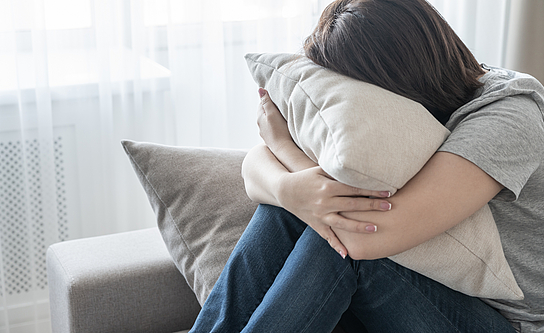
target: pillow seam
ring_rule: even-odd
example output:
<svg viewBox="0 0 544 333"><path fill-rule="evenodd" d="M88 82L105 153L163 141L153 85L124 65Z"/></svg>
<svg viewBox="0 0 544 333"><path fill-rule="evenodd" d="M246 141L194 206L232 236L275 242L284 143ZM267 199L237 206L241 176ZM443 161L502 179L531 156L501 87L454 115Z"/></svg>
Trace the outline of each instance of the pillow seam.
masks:
<svg viewBox="0 0 544 333"><path fill-rule="evenodd" d="M338 154L337 144L334 137L331 133L332 132L329 125L324 119L321 114L321 110L316 104L301 84L300 78L297 80L280 71L278 68L263 62L258 61L254 59L249 59L257 64L265 66L273 69L273 71L286 78L296 83L306 96L312 105L317 111L316 113L323 124L326 126L328 134L331 138L332 142L334 146L335 154L335 158L341 167L345 168L344 164L340 160ZM369 176L351 168L346 168L362 175ZM375 176L370 178L375 179Z"/></svg>
<svg viewBox="0 0 544 333"><path fill-rule="evenodd" d="M250 58L249 60L256 64L260 65L273 69L274 72L276 72L282 76L294 82L296 82L296 86L300 84L300 77L298 80L286 74L281 71L276 67L266 63L253 59ZM317 107L312 100L312 105L317 108ZM308 96L306 92L304 90L304 93Z"/></svg>
<svg viewBox="0 0 544 333"><path fill-rule="evenodd" d="M523 295L518 295L518 293L511 288L500 278L498 276L494 269L493 269L489 266L485 260L484 260L468 247L460 241L457 238L450 234L448 230L445 233L466 249L472 254L476 257L482 262L483 262L485 266L493 275L498 281L515 295L517 296L521 296Z"/></svg>
<svg viewBox="0 0 544 333"><path fill-rule="evenodd" d="M305 90L300 83L300 79L297 84L307 97L310 102L311 102L312 106L316 108L319 111L316 113L321 121L325 126L327 128L328 136L330 136L334 147L335 153L335 158L340 166L345 169L350 170L355 173L371 178L375 180L380 181L379 180L366 174L352 168L346 167L345 165L339 158L337 143L332 134L332 131L326 120L322 117L322 113L320 108L315 104L312 98ZM385 184L391 187L395 187L390 184Z"/></svg>

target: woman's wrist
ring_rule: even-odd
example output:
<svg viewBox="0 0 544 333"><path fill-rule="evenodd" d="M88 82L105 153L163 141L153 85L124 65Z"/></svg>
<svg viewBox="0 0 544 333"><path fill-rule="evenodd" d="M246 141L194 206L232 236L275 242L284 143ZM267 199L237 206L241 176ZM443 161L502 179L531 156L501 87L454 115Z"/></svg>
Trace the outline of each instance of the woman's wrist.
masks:
<svg viewBox="0 0 544 333"><path fill-rule="evenodd" d="M287 209L285 205L285 193L289 193L290 189L289 190L289 186L292 182L292 180L293 174L289 172L279 175L278 177L274 187L272 190L272 192L276 200L280 206Z"/></svg>
<svg viewBox="0 0 544 333"><path fill-rule="evenodd" d="M291 172L295 172L303 170L317 166L317 164L310 159L292 140L285 140L281 142L269 147L270 150L274 155L285 167L285 168Z"/></svg>
<svg viewBox="0 0 544 333"><path fill-rule="evenodd" d="M274 205L278 205L276 198L278 192L277 185L281 175L290 173L274 156L266 145L262 144L256 146L249 151L242 164L242 175L247 193L250 199L256 202Z"/></svg>

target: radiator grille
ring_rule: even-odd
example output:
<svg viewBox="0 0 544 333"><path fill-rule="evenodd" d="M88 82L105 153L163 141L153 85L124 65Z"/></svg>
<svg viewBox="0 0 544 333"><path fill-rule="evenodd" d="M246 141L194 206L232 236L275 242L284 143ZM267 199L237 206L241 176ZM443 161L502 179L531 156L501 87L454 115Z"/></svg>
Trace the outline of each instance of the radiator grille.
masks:
<svg viewBox="0 0 544 333"><path fill-rule="evenodd" d="M40 144L37 138L23 141L15 140L0 142L0 235L2 271L4 288L0 288L0 296L3 296L2 289L9 295L26 293L36 288L41 289L46 289L47 283L45 260L45 252L51 241L51 234L56 235L56 240L61 241L69 237L64 166L63 142L62 136L54 137L54 175L43 175L40 160ZM54 177L56 196L56 224L46 223L47 219L44 202L51 198L43 198L41 187L45 177Z"/></svg>

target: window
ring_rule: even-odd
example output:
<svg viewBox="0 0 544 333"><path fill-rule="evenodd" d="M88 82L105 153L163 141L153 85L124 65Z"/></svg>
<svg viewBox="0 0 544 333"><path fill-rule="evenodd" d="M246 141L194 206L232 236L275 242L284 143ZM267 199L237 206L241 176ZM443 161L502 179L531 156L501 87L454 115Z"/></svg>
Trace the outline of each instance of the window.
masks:
<svg viewBox="0 0 544 333"><path fill-rule="evenodd" d="M0 0L0 32L21 31L44 27L49 30L72 29L88 28L92 26L90 0L43 0L43 2L36 2L32 0ZM43 12L35 6L43 3ZM35 17L36 13L40 13L41 17Z"/></svg>
<svg viewBox="0 0 544 333"><path fill-rule="evenodd" d="M278 2L277 0L273 2L274 6L267 6L263 5L263 1L247 0L220 0L218 9L214 13L219 13L220 17L215 18L225 22L249 21L272 17L292 18L298 16L301 12L304 1L288 1ZM206 9L201 1L187 0L144 0L144 21L146 26L164 26L169 23L174 24L187 24L201 22L203 19L202 13L210 14L214 12Z"/></svg>

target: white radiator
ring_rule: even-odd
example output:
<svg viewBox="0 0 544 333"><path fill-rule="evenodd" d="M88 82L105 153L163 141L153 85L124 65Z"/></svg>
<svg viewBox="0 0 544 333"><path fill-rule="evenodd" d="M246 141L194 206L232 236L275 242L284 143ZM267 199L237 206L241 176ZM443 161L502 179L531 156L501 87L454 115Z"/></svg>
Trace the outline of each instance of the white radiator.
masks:
<svg viewBox="0 0 544 333"><path fill-rule="evenodd" d="M76 191L74 135L73 127L68 126L56 128L53 135L53 143L50 152L49 164L53 170L44 165L37 132L27 131L25 139L17 136L15 131L0 132L0 332L48 332L50 328L45 253L50 244L79 236L73 222L77 219L77 196Z"/></svg>

